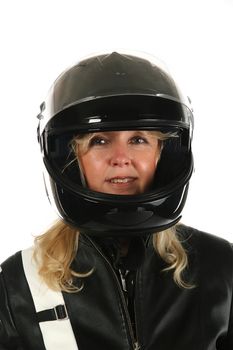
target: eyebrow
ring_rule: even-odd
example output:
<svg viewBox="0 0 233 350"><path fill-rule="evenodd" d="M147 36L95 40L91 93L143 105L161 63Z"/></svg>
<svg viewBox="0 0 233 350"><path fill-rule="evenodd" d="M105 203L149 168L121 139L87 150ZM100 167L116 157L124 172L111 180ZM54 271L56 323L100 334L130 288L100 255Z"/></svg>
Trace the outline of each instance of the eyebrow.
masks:
<svg viewBox="0 0 233 350"><path fill-rule="evenodd" d="M97 135L101 135L115 133L119 133L123 131L123 132L126 131L134 133L132 134L137 134L141 135L139 134L146 135L144 134L150 135L150 133L146 130L118 130L120 131L114 130L110 130L112 131L98 131L93 133L89 133L90 137Z"/></svg>

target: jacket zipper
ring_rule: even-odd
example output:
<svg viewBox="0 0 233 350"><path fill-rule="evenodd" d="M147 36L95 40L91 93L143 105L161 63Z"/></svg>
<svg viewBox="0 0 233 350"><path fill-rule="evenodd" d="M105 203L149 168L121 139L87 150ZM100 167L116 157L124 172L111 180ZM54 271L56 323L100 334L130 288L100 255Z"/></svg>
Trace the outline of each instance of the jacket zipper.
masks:
<svg viewBox="0 0 233 350"><path fill-rule="evenodd" d="M99 249L91 239L87 236L86 236L92 245L96 250L102 257L107 263L111 270L114 277L115 278L118 290L121 297L122 304L125 312L126 320L129 330L129 334L132 342L133 348L133 350L140 350L140 347L137 339L136 340L135 338L128 309L122 289L120 285L119 280L112 266L108 260L105 256ZM124 278L121 273L120 273L122 284L123 289L126 288L126 283ZM137 329L136 315L135 313L135 326ZM137 337L137 335L136 334L136 339Z"/></svg>
<svg viewBox="0 0 233 350"><path fill-rule="evenodd" d="M134 332L132 333L136 335L136 339L133 337L135 341L134 342L134 350L140 350L140 347L138 342L136 341L138 337L137 335L138 333L137 329L137 325L136 318L137 320L136 313L136 308L135 299L134 301L134 312L135 330L135 334ZM122 287L123 291L127 292L126 278L124 277L127 275L123 275L122 271L120 270L119 269L119 274L121 279ZM137 277L138 273L136 273L136 277L134 281L134 282L136 286ZM130 320L130 323L132 329L132 324ZM127 308L127 312L129 313L128 310L128 306ZM130 319L130 315L129 318ZM135 286L134 287L135 289ZM124 300L125 302L125 299Z"/></svg>
<svg viewBox="0 0 233 350"><path fill-rule="evenodd" d="M138 279L138 271L136 272L135 283L135 287L134 285L135 290L134 303L134 309L135 325L135 329L136 337L138 340L138 326L136 320L137 320L136 305L135 300L136 302L136 283ZM140 346L138 341L136 341L135 344L135 349L133 350L140 350L141 347Z"/></svg>

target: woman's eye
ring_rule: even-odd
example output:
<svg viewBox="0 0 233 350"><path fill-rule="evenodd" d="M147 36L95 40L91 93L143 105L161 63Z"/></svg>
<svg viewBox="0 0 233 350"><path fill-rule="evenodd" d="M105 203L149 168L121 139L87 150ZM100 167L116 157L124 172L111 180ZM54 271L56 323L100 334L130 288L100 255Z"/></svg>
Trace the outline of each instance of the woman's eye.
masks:
<svg viewBox="0 0 233 350"><path fill-rule="evenodd" d="M104 138L100 137L94 137L90 140L89 145L92 146L101 145L105 145L107 142Z"/></svg>
<svg viewBox="0 0 233 350"><path fill-rule="evenodd" d="M144 138L140 136L136 136L132 138L131 141L132 144L140 144L147 143L147 140Z"/></svg>

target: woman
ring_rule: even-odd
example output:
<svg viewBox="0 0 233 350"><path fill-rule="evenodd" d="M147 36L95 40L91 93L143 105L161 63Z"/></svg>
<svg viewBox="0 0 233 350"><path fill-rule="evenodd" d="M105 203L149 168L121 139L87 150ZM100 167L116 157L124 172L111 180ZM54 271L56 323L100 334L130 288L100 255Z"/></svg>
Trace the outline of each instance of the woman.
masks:
<svg viewBox="0 0 233 350"><path fill-rule="evenodd" d="M34 247L16 254L2 264L0 291L0 317L1 321L0 338L1 349L81 349L100 349L123 350L129 349L160 350L229 350L233 348L233 323L232 314L233 266L232 247L227 241L179 224L193 168L191 147L193 124L193 114L188 102L181 94L172 78L159 64L145 58L115 53L94 56L82 61L59 76L41 107L38 137L43 155L45 184L49 199L56 208L61 219L43 235L37 238Z"/></svg>

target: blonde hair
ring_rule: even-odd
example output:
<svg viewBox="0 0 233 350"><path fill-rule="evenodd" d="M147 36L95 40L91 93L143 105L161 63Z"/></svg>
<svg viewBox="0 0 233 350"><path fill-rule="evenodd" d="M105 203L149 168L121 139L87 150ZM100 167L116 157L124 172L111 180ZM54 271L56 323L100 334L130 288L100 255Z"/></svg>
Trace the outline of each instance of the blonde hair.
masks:
<svg viewBox="0 0 233 350"><path fill-rule="evenodd" d="M164 272L173 270L173 279L176 284L180 287L189 289L195 287L186 281L185 281L182 275L184 271L188 266L188 257L186 252L182 244L182 242L177 235L176 230L176 225L168 229L153 235L153 244L154 248L158 254L164 261L168 266L161 271L165 271Z"/></svg>
<svg viewBox="0 0 233 350"><path fill-rule="evenodd" d="M85 278L89 276L94 270L95 266L89 271L80 273L72 269L71 264L77 252L78 248L79 233L61 220L58 220L47 232L35 238L35 249L34 256L39 266L39 274L50 289L58 291L77 292L84 286L79 287L73 286L73 281L74 277ZM179 287L188 288L193 287L183 280L182 274L188 264L188 260L186 252L176 234L176 228L174 225L173 227L159 233L153 234L153 242L154 248L158 254L165 262L167 266L163 271L173 271L173 280Z"/></svg>
<svg viewBox="0 0 233 350"><path fill-rule="evenodd" d="M92 272L92 270L85 273L78 273L71 268L71 264L78 250L78 234L76 229L70 227L61 220L58 220L43 234L35 238L35 243L34 258L39 266L39 274L47 285L54 290L62 290L68 292L80 291L83 287L74 287L73 282L73 277L81 277L83 278L89 276Z"/></svg>

